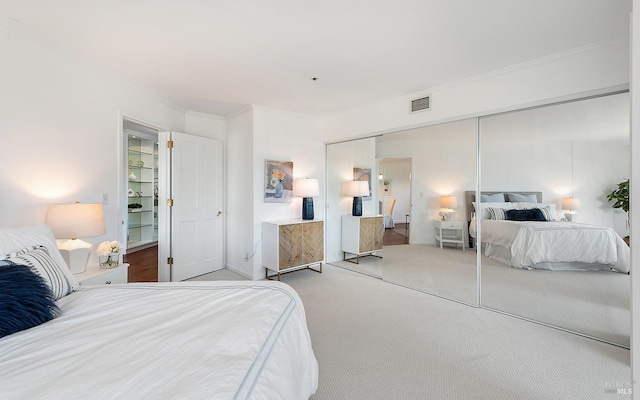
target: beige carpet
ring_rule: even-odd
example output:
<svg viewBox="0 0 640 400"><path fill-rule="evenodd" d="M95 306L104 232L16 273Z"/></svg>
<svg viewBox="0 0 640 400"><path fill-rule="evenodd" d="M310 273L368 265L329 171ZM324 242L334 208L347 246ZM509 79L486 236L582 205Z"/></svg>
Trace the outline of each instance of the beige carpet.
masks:
<svg viewBox="0 0 640 400"><path fill-rule="evenodd" d="M482 257L482 272L481 305L594 337L627 347L630 343L630 288L629 275L605 271L553 271L516 269L486 257ZM441 248L431 245L385 246L383 260L361 259L360 265L341 262L332 264L380 278L385 281L468 304L477 305L476 254L474 249L463 251L459 248Z"/></svg>
<svg viewBox="0 0 640 400"><path fill-rule="evenodd" d="M576 399L631 398L627 396L610 394L618 387L624 388L630 380L629 351L621 348L497 313L452 302L329 265L322 274L304 270L282 276L284 281L294 287L303 299L314 349L320 365L320 386L313 400L440 399Z"/></svg>

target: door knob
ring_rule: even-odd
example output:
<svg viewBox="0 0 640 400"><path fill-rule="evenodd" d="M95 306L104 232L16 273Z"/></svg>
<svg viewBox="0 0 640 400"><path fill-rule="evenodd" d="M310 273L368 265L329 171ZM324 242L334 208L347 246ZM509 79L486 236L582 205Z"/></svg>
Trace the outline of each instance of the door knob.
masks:
<svg viewBox="0 0 640 400"><path fill-rule="evenodd" d="M220 216L222 213L222 211L218 211L217 214L217 216Z"/></svg>

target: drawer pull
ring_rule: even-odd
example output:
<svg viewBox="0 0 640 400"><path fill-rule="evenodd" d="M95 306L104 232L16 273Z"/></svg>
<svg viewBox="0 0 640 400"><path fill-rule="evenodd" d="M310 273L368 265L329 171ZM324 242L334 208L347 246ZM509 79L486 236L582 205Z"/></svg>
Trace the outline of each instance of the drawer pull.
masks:
<svg viewBox="0 0 640 400"><path fill-rule="evenodd" d="M106 281L105 284L111 284L111 281Z"/></svg>

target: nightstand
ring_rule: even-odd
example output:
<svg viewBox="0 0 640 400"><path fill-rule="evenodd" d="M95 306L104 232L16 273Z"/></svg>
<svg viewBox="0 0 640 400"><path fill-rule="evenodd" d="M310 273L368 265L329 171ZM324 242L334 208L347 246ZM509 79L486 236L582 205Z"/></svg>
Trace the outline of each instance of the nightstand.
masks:
<svg viewBox="0 0 640 400"><path fill-rule="evenodd" d="M109 284L128 283L128 271L129 263L121 263L117 267L109 269L101 269L97 263L94 264L88 264L84 273L74 274L74 276L78 281L80 285L96 285Z"/></svg>
<svg viewBox="0 0 640 400"><path fill-rule="evenodd" d="M463 252L465 249L464 237L463 228L463 221L448 221L434 220L434 233L436 241L439 242L441 250L443 247L443 243L449 243L462 244Z"/></svg>

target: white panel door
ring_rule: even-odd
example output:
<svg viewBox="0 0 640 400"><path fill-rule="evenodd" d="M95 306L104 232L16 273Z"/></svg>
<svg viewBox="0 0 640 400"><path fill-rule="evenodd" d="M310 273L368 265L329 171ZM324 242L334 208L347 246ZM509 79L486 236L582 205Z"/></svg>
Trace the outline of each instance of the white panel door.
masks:
<svg viewBox="0 0 640 400"><path fill-rule="evenodd" d="M170 245L173 262L171 269L171 281L180 281L221 269L223 265L223 196L222 143L218 140L189 135L171 131L173 143L170 160L170 197L173 201L173 205L170 209L171 221Z"/></svg>

